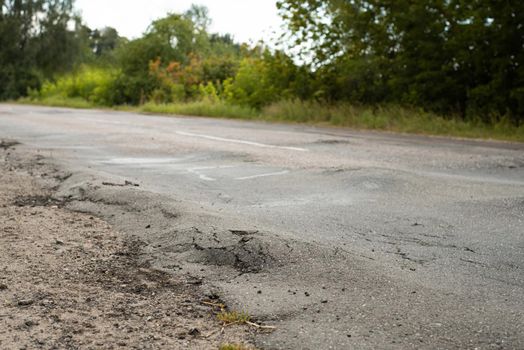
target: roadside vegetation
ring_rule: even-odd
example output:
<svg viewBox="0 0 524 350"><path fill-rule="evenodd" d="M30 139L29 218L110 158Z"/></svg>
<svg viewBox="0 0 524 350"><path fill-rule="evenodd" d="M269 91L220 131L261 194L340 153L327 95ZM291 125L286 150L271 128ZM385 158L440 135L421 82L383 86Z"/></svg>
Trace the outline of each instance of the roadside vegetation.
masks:
<svg viewBox="0 0 524 350"><path fill-rule="evenodd" d="M223 323L224 325L235 324L245 324L251 320L251 318L249 314L245 312L230 311L226 311L222 310L217 316L217 319Z"/></svg>
<svg viewBox="0 0 524 350"><path fill-rule="evenodd" d="M468 2L422 0L415 3L406 0L391 2L372 0L354 2L281 0L277 5L288 29L276 45L258 44L254 46L238 43L230 36L209 32L210 19L205 7L193 5L186 13L172 13L154 21L142 37L132 40L120 37L114 28L90 29L75 14L72 0L29 2L6 0L3 4L0 20L0 77L4 83L0 87L0 99L56 106L129 109L142 112L306 123L424 134L524 141L524 26L524 2L510 0L499 6L491 6L487 0Z"/></svg>
<svg viewBox="0 0 524 350"><path fill-rule="evenodd" d="M256 350L253 347L241 344L224 344L219 347L219 350Z"/></svg>

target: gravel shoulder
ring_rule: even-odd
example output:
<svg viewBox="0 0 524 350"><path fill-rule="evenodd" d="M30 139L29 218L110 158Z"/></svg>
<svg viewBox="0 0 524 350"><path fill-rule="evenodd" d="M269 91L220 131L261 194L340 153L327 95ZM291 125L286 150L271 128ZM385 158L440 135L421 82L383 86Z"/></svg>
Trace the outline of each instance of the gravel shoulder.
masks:
<svg viewBox="0 0 524 350"><path fill-rule="evenodd" d="M0 154L0 349L142 349L179 348L212 349L224 344L249 344L252 330L241 326L223 327L216 317L216 310L205 304L209 298L191 276L168 274L152 268L143 257L143 243L139 238L126 235L114 229L106 222L94 216L65 209L61 203L52 199L53 189L63 178L56 175L48 176L40 155L34 154L26 160L13 151L17 144L13 142L1 141Z"/></svg>

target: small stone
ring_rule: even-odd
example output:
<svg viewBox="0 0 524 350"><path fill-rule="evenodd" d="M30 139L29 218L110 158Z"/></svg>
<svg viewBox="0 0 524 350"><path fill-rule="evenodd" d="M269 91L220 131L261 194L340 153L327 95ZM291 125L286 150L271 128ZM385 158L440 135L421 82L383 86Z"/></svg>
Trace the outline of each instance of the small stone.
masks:
<svg viewBox="0 0 524 350"><path fill-rule="evenodd" d="M262 294L262 292L263 291L259 290L258 289L257 294Z"/></svg>
<svg viewBox="0 0 524 350"><path fill-rule="evenodd" d="M33 304L34 302L34 300L30 299L21 299L23 300L19 300L17 304L19 305L17 306L28 306Z"/></svg>
<svg viewBox="0 0 524 350"><path fill-rule="evenodd" d="M190 335L195 337L199 335L200 335L201 332L198 330L200 329L194 328L192 329L187 333Z"/></svg>
<svg viewBox="0 0 524 350"><path fill-rule="evenodd" d="M0 291L7 290L8 288L9 287L5 284L0 284Z"/></svg>
<svg viewBox="0 0 524 350"><path fill-rule="evenodd" d="M306 297L309 297L310 296L309 292L306 292L304 293Z"/></svg>
<svg viewBox="0 0 524 350"><path fill-rule="evenodd" d="M321 303L325 304L328 303L328 300L321 300Z"/></svg>
<svg viewBox="0 0 524 350"><path fill-rule="evenodd" d="M24 323L25 326L28 327L32 327L38 325L38 323L32 320L26 320Z"/></svg>
<svg viewBox="0 0 524 350"><path fill-rule="evenodd" d="M64 243L65 242L59 239L55 239L55 244L59 245L63 245Z"/></svg>

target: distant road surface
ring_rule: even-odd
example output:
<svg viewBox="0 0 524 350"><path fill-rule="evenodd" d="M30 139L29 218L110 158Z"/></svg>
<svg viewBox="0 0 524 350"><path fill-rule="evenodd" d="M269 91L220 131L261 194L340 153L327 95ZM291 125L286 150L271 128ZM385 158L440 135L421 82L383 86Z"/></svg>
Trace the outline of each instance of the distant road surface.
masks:
<svg viewBox="0 0 524 350"><path fill-rule="evenodd" d="M318 127L186 117L148 116L122 112L50 108L1 104L0 109L0 138L12 138L73 172L83 172L106 178L125 179L140 184L139 190L163 198L158 208L173 204L181 214L157 231L142 233L151 244L149 250L159 266L167 268L169 259L195 270L223 292L227 301L278 327L273 334L256 337L261 348L344 349L348 348L391 349L423 348L524 349L524 144L425 137ZM219 257L222 241L232 241L234 236L243 236L241 243L257 242L256 252L234 243L235 261L229 262ZM194 251L185 252L171 242L183 234L192 235ZM113 218L111 223L125 230L130 223ZM186 229L176 230L177 219ZM194 238L206 241L197 247Z"/></svg>

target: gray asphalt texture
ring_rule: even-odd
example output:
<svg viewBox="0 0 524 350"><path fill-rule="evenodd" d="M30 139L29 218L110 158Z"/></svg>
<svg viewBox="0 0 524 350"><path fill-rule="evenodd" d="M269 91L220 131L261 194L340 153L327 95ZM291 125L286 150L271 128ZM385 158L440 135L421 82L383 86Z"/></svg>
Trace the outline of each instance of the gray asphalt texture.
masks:
<svg viewBox="0 0 524 350"><path fill-rule="evenodd" d="M524 144L452 139L353 131L342 129L199 118L147 116L121 112L20 106L0 104L0 138L17 139L25 150L39 153L66 173L57 195L68 200L69 208L98 214L120 229L148 241L147 257L158 269L200 277L210 295L218 295L236 309L249 311L258 321L278 327L274 333L258 335L256 342L261 348L296 349L524 349Z"/></svg>

